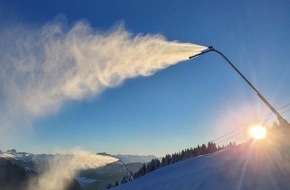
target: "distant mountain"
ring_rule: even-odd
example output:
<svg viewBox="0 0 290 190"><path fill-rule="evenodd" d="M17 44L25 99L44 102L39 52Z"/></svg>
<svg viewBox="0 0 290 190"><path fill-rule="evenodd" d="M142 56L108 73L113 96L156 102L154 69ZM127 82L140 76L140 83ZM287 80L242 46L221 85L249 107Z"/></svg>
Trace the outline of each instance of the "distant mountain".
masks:
<svg viewBox="0 0 290 190"><path fill-rule="evenodd" d="M3 190L27 190L29 186L30 183L35 183L38 179L39 176L38 173L32 170L28 170L17 164L18 163L24 163L9 157L11 158L6 158L0 157L0 185L1 185L0 189ZM80 184L74 179L68 186L65 190L81 190Z"/></svg>
<svg viewBox="0 0 290 190"><path fill-rule="evenodd" d="M24 152L18 152L14 149L10 149L12 150L8 150L5 152L0 152L0 157L11 158L12 158L19 161L19 164L30 169L34 170L36 169L36 165L42 165L44 161L46 161L54 157L56 155L50 154L36 154ZM115 155L104 153L96 153L100 155L111 156L117 158L121 160L126 164L131 163L147 163L151 161L153 159L158 159L156 156L152 155L125 155L119 154ZM56 154L59 156L66 156L68 155Z"/></svg>
<svg viewBox="0 0 290 190"><path fill-rule="evenodd" d="M51 154L35 154L24 152L18 152L14 149L10 149L12 150L8 150L5 152L0 153L0 157L5 158L12 161L14 163L26 169L27 170L33 170L38 172L42 172L43 171L48 167L45 165L49 163L47 162L55 156Z"/></svg>
<svg viewBox="0 0 290 190"><path fill-rule="evenodd" d="M53 155L34 155L29 153L19 152L19 153L14 149L3 152L0 153L0 190L27 190L29 183L36 183L39 177L39 172L36 168L36 165L40 165L43 164L45 168L45 162L41 162L45 159L47 159ZM80 185L77 180L73 179L65 190L81 190Z"/></svg>
<svg viewBox="0 0 290 190"><path fill-rule="evenodd" d="M101 190L106 189L108 184L113 184L117 181L120 182L122 178L128 174L127 168L132 174L141 168L143 164L149 162L153 159L157 157L151 155L147 156L131 155L122 155L120 154L116 155L112 155L105 153L98 153L101 155L111 156L119 159L123 161L126 165L125 167L122 162L116 162L103 167L80 171L80 175L76 178L78 182L74 181L73 186L68 189L72 190L74 186L77 187L79 183L87 190ZM51 159L54 159L55 156L61 157L66 155L56 154L58 155L48 154L35 154L24 152L17 152L14 148L5 152L0 152L0 158L7 160L16 165L20 167L24 170L28 172L40 173L44 171L48 168L48 164Z"/></svg>
<svg viewBox="0 0 290 190"><path fill-rule="evenodd" d="M37 176L36 172L28 170L26 170L22 167L14 163L10 160L5 158L0 158L0 178L1 190L25 190L27 187L31 179Z"/></svg>
<svg viewBox="0 0 290 190"><path fill-rule="evenodd" d="M153 159L157 159L159 158L153 155L125 155L119 154L115 155L104 153L98 153L98 154L110 156L117 158L121 160L126 164L131 163L137 163L135 162L143 163L147 163L151 161Z"/></svg>
<svg viewBox="0 0 290 190"><path fill-rule="evenodd" d="M127 164L128 163L133 163L137 162L142 163L147 163L151 161L152 159L156 159L158 157L151 155L144 156L136 155L123 155L119 154L114 156L114 157L121 159L123 162Z"/></svg>

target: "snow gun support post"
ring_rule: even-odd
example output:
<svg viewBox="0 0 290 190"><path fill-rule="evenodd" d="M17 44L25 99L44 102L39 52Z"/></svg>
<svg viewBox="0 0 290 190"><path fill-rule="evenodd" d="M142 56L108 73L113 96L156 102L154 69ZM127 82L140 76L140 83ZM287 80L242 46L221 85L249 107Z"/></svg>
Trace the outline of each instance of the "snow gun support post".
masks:
<svg viewBox="0 0 290 190"><path fill-rule="evenodd" d="M196 55L189 57L189 59L191 59L198 56L202 55L209 52L215 52L223 57L232 68L239 74L241 78L243 78L246 83L255 91L257 95L275 115L276 115L280 125L285 126L289 125L287 120L283 118L279 112L269 103L266 99L253 85L237 68L224 54L217 50L212 47L214 46L209 46L208 48L204 50L200 53Z"/></svg>

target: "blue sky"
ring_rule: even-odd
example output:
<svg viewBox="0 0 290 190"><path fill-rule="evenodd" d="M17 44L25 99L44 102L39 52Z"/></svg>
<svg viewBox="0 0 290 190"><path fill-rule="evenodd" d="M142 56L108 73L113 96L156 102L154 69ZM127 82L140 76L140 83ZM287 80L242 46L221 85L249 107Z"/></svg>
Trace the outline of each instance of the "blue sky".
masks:
<svg viewBox="0 0 290 190"><path fill-rule="evenodd" d="M205 143L239 127L244 127L250 123L261 122L269 111L253 92L221 57L214 53L210 53L191 60L181 63L159 71L150 77L140 77L127 80L117 87L107 89L102 93L92 97L74 101L68 101L56 112L34 118L29 127L23 130L22 126L16 126L20 134L13 136L7 134L0 149L15 148L21 151L36 152L53 152L57 150L64 150L79 146L90 151L129 154L149 154L162 155L175 152L198 144ZM161 34L168 39L205 45L212 45L227 55L235 64L254 84L274 106L278 108L290 103L290 89L288 84L290 80L290 42L289 38L290 28L290 22L289 1L284 0L244 1L233 0L216 1L212 0L206 1L162 1L158 0L152 1L145 0L135 1L131 0L125 1L110 0L96 1L56 1L52 0L38 1L0 1L0 30L19 24L28 25L34 28L38 28L58 17L65 18L69 26L80 20L85 20L93 29L101 31L109 31L117 24L122 22L127 30L135 34ZM282 115L289 120L289 111Z"/></svg>

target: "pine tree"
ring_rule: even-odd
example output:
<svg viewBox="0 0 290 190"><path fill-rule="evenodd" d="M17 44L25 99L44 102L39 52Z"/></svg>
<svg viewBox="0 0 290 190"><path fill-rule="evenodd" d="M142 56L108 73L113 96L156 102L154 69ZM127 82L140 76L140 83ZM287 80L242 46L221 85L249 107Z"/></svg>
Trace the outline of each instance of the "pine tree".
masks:
<svg viewBox="0 0 290 190"><path fill-rule="evenodd" d="M119 182L117 181L115 181L114 186L115 187L119 186Z"/></svg>
<svg viewBox="0 0 290 190"><path fill-rule="evenodd" d="M202 154L206 154L207 152L207 148L205 144L202 144L201 148L201 152Z"/></svg>
<svg viewBox="0 0 290 190"><path fill-rule="evenodd" d="M109 189L114 187L111 183L107 185L106 189Z"/></svg>
<svg viewBox="0 0 290 190"><path fill-rule="evenodd" d="M128 182L127 176L124 176L121 181L121 184L124 184Z"/></svg>

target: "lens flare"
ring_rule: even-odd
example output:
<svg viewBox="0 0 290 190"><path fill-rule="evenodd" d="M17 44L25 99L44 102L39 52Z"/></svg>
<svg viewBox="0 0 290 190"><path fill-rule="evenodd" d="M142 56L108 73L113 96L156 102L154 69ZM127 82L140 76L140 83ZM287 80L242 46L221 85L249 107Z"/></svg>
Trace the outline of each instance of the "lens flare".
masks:
<svg viewBox="0 0 290 190"><path fill-rule="evenodd" d="M266 128L260 125L255 125L257 126L252 126L249 130L249 132L248 130L250 136L255 139L262 139L266 138L267 132Z"/></svg>

